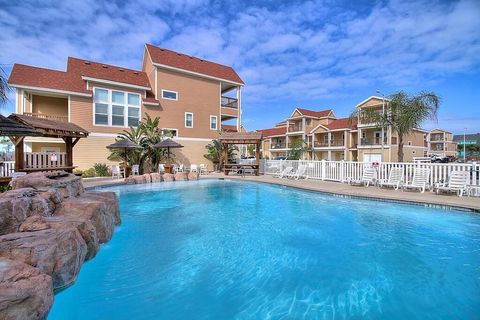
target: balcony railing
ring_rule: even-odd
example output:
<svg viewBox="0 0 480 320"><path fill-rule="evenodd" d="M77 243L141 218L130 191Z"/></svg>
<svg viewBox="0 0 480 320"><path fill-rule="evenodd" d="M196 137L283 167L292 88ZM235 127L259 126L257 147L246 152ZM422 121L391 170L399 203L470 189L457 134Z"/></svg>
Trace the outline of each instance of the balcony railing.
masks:
<svg viewBox="0 0 480 320"><path fill-rule="evenodd" d="M68 116L54 115L50 115L37 113L33 113L23 112L24 115L33 117L46 119L63 122L68 122Z"/></svg>
<svg viewBox="0 0 480 320"><path fill-rule="evenodd" d="M277 144L272 144L270 147L270 149L285 149L286 147L286 143L275 143Z"/></svg>
<svg viewBox="0 0 480 320"><path fill-rule="evenodd" d="M376 138L372 139L361 139L361 141L360 145L381 145L381 138Z"/></svg>
<svg viewBox="0 0 480 320"><path fill-rule="evenodd" d="M294 125L289 125L288 130L290 132L299 132L303 130L302 126L301 124L298 124Z"/></svg>
<svg viewBox="0 0 480 320"><path fill-rule="evenodd" d="M344 146L344 141L340 140L332 140L331 139L330 144L328 142L324 141L315 141L314 146L317 147L339 147Z"/></svg>
<svg viewBox="0 0 480 320"><path fill-rule="evenodd" d="M238 109L238 101L237 99L223 96L221 98L221 106L224 107Z"/></svg>

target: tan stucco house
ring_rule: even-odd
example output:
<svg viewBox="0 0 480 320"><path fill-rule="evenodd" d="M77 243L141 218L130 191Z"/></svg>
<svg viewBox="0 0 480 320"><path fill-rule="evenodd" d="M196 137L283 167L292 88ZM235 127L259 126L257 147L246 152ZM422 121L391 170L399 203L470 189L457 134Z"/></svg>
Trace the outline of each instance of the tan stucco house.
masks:
<svg viewBox="0 0 480 320"><path fill-rule="evenodd" d="M89 137L80 141L75 147L73 163L81 169L89 168L95 163L109 163L107 157L110 153L105 147L114 142L117 135L132 126L136 126L146 113L153 117L160 117L160 128L170 134L185 147L176 152L178 161L186 164L193 163L208 163L204 157L205 145L218 136L223 126L229 131L241 129L241 92L244 82L231 67L147 44L145 45L141 71L77 58L69 57L66 70L61 71L18 64L14 65L8 84L16 89L16 113L75 123L90 132ZM26 138L25 143L25 152L62 152L66 149L62 140L37 138Z"/></svg>

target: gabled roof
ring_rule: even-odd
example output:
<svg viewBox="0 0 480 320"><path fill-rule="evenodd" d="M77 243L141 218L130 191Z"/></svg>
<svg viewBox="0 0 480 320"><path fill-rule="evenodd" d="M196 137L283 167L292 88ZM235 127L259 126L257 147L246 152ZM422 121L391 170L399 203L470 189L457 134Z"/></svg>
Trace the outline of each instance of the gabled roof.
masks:
<svg viewBox="0 0 480 320"><path fill-rule="evenodd" d="M383 101L384 98L385 102L389 102L391 100L386 98L375 96L371 96L367 98L358 104L357 103L356 108L364 104L369 101L374 99L378 100Z"/></svg>
<svg viewBox="0 0 480 320"><path fill-rule="evenodd" d="M357 125L358 119L354 118L350 120L350 118L339 118L326 125L327 128L331 130L344 129L356 130L357 129Z"/></svg>
<svg viewBox="0 0 480 320"><path fill-rule="evenodd" d="M77 58L69 57L67 65L67 73L77 76L104 80L122 83L146 88L150 89L151 87L147 76L145 72L112 65L105 64Z"/></svg>
<svg viewBox="0 0 480 320"><path fill-rule="evenodd" d="M261 129L256 131L262 133L264 138L267 138L273 136L278 136L286 134L287 128L285 127L274 127L276 128Z"/></svg>
<svg viewBox="0 0 480 320"><path fill-rule="evenodd" d="M148 44L146 44L146 49L149 53L154 64L158 64L176 69L181 69L186 71L220 79L240 84L245 84L239 76L234 70L233 68L213 62L173 51Z"/></svg>
<svg viewBox="0 0 480 320"><path fill-rule="evenodd" d="M89 136L89 132L81 127L73 123L69 122L56 121L49 119L41 118L18 114L12 114L7 118L13 121L17 122L30 127L45 137L54 137L58 138L65 137L76 137L80 138Z"/></svg>
<svg viewBox="0 0 480 320"><path fill-rule="evenodd" d="M300 108L296 108L292 113L290 117L292 117L295 113L297 110L301 115L306 116L318 118L322 118L327 117L331 115L334 117L335 116L332 109L328 109L317 111L312 110L308 109Z"/></svg>
<svg viewBox="0 0 480 320"><path fill-rule="evenodd" d="M14 64L13 68L8 81L9 85L16 86L27 87L31 89L46 89L84 94L91 94L91 91L87 90L84 81L79 77L74 77L66 72L62 71L36 67L19 64Z"/></svg>

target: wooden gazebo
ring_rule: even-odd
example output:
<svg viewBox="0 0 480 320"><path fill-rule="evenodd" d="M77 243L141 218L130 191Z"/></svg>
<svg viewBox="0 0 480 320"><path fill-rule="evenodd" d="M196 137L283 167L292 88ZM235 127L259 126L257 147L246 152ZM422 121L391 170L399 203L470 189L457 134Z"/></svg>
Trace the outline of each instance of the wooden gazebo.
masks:
<svg viewBox="0 0 480 320"><path fill-rule="evenodd" d="M28 171L59 170L63 170L71 172L73 169L73 148L80 138L84 138L88 136L89 132L82 128L72 123L16 114L12 114L6 119L11 122L0 122L0 129L1 135L8 136L15 146L15 171ZM34 136L54 138L59 138L64 140L66 148L66 165L62 167L49 168L40 166L37 168L24 169L24 140L26 136ZM16 126L17 130L14 130Z"/></svg>
<svg viewBox="0 0 480 320"><path fill-rule="evenodd" d="M221 135L219 139L223 146L224 156L223 155L224 163L224 174L227 175L231 171L241 170L245 170L245 168L249 168L255 170L255 175L259 176L260 160L260 147L262 139L262 132L226 132ZM255 145L255 164L228 164L228 146L233 144L234 145Z"/></svg>

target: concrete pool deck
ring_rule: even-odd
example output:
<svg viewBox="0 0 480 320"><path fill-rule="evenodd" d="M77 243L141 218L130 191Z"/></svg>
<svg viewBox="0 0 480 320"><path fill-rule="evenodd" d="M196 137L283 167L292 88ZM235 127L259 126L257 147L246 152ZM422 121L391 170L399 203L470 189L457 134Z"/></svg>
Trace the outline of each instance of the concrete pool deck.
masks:
<svg viewBox="0 0 480 320"><path fill-rule="evenodd" d="M396 191L392 189L380 189L376 187L351 186L345 183L316 180L309 179L305 180L281 179L263 175L259 176L247 176L243 178L240 176L226 176L222 173L209 173L211 174L199 176L202 179L226 179L259 182L291 187L331 194L342 196L348 196L357 197L375 200L386 200L438 206L444 206L475 211L480 213L480 197L459 197L455 195L440 195L427 191L423 194L419 192ZM107 177L103 178L83 179L83 183L86 189L91 189L97 187L119 185L124 184L123 179Z"/></svg>

